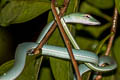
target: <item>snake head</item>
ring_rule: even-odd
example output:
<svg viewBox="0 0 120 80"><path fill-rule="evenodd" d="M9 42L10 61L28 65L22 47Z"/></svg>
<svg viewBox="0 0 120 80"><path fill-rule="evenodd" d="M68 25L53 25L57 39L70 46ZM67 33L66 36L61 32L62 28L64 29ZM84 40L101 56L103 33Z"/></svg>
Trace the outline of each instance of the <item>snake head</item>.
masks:
<svg viewBox="0 0 120 80"><path fill-rule="evenodd" d="M100 25L101 23L90 15L88 14L83 14L82 17L85 22L85 24L92 25Z"/></svg>
<svg viewBox="0 0 120 80"><path fill-rule="evenodd" d="M87 25L100 25L101 23L93 17L92 16L88 14L78 13L72 13L70 14L65 16L64 19L66 21L69 23L79 23Z"/></svg>

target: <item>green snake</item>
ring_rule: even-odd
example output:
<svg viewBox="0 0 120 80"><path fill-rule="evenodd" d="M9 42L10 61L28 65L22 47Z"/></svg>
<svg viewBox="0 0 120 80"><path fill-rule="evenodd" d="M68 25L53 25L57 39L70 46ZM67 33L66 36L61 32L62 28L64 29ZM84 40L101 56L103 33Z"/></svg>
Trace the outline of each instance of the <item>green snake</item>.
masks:
<svg viewBox="0 0 120 80"><path fill-rule="evenodd" d="M98 71L101 72L105 72L110 71L116 69L117 65L115 61L111 57L105 56L99 58L95 53L89 51L83 50L79 50L73 49L74 56L77 61L80 61L85 62L86 65L83 64L79 65L80 74L82 75L84 73L90 70ZM35 42L26 42L19 44L17 48L16 47L15 58L15 62L12 68L7 72L0 76L0 80L13 80L15 79L20 75L23 70L25 65L26 57L27 55L31 55L32 54L28 51L32 50L38 46L38 42L39 44L44 37L50 28L54 21L53 21L51 22L45 26L45 27L42 31L37 41ZM87 14L77 13L74 13L67 15L62 18L63 20L64 18L65 23L78 23L90 25L96 25L101 24L98 21L91 16ZM56 57L57 58L66 59L70 60L70 58L66 48L59 47L55 46L48 45L44 45L41 50L41 55L48 56ZM106 63L109 65L102 67L99 66L105 63Z"/></svg>

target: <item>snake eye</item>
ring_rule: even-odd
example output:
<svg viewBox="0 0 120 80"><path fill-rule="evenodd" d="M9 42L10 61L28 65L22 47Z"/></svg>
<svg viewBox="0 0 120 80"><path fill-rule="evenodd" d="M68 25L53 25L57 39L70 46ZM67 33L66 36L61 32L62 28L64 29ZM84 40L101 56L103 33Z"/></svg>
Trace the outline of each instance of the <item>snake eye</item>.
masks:
<svg viewBox="0 0 120 80"><path fill-rule="evenodd" d="M84 16L84 17L89 18L91 17L89 16L91 15L87 14L85 15Z"/></svg>

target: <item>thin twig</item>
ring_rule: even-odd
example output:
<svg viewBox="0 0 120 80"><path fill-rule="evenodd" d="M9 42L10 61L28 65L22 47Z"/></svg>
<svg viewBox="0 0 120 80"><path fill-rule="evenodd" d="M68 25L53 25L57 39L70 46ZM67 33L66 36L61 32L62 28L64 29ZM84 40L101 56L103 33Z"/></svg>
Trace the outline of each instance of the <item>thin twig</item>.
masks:
<svg viewBox="0 0 120 80"><path fill-rule="evenodd" d="M105 53L106 56L109 55L112 45L116 31L117 20L118 16L118 12L116 8L115 8L114 12L113 23L111 30L111 34L113 31L114 34L110 37L109 41L106 52Z"/></svg>
<svg viewBox="0 0 120 80"><path fill-rule="evenodd" d="M77 77L78 80L81 80L80 74L77 63L75 59L73 54L71 45L69 40L65 32L60 20L59 15L58 17L57 12L55 8L55 0L52 0L51 6L52 8L53 13L55 17L58 24L58 26L62 35L66 45L68 51L73 64Z"/></svg>
<svg viewBox="0 0 120 80"><path fill-rule="evenodd" d="M106 56L108 56L110 52L114 38L115 37L116 29L117 22L118 14L117 8L115 8L114 13L113 20L113 24L111 29L111 33L115 33L110 37L108 44L107 49L105 53ZM95 80L101 80L102 79L102 75L100 73L96 78ZM104 66L103 64L102 66Z"/></svg>
<svg viewBox="0 0 120 80"><path fill-rule="evenodd" d="M49 30L45 36L41 41L40 43L34 51L34 54L39 54L40 52L40 50L47 41L48 39L54 31L57 25L57 23L55 21L52 26ZM64 7L62 8L61 9L59 16L60 17L61 17L65 14L64 13L67 9L68 3L69 5L69 0L65 0L64 3Z"/></svg>

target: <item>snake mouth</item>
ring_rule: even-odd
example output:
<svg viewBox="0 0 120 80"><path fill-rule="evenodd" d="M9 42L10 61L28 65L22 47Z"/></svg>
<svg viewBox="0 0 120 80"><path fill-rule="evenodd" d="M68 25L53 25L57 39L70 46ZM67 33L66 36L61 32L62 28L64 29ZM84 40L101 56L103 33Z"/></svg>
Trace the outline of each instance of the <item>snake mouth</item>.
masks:
<svg viewBox="0 0 120 80"><path fill-rule="evenodd" d="M87 25L98 25L102 24L98 21L94 22L91 22Z"/></svg>
<svg viewBox="0 0 120 80"><path fill-rule="evenodd" d="M34 55L34 49L32 49L34 48L30 49L27 51L27 55Z"/></svg>

